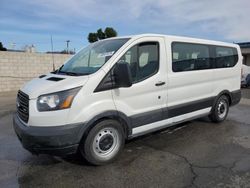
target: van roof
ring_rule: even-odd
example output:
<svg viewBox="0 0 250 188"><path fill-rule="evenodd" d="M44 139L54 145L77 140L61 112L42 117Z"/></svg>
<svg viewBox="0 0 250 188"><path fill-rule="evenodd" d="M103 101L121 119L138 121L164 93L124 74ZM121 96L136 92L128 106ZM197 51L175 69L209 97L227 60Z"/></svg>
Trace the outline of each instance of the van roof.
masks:
<svg viewBox="0 0 250 188"><path fill-rule="evenodd" d="M137 39L143 37L165 37L167 39L174 41L183 41L188 42L186 41L193 42L199 42L209 44L214 44L218 45L231 46L238 47L240 45L233 43L226 42L211 40L198 38L188 37L180 36L170 35L156 34L149 33L145 34L131 35L127 36L115 37L116 38L126 38Z"/></svg>

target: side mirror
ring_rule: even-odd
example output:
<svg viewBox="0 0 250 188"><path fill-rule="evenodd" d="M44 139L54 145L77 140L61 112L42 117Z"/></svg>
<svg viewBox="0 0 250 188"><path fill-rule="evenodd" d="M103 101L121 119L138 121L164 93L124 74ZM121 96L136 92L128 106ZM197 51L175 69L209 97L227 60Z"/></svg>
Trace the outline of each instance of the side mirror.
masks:
<svg viewBox="0 0 250 188"><path fill-rule="evenodd" d="M125 63L117 63L115 66L113 74L114 75L115 85L117 87L130 87L132 84L132 80L131 71L128 63L124 62Z"/></svg>

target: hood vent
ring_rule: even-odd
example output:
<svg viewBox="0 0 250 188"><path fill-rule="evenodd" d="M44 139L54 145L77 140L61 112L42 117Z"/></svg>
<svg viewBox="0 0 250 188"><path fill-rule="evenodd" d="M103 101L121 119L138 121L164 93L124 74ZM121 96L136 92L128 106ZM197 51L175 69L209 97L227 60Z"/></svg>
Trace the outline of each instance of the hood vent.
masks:
<svg viewBox="0 0 250 188"><path fill-rule="evenodd" d="M66 78L55 77L51 77L46 80L53 81L60 81Z"/></svg>

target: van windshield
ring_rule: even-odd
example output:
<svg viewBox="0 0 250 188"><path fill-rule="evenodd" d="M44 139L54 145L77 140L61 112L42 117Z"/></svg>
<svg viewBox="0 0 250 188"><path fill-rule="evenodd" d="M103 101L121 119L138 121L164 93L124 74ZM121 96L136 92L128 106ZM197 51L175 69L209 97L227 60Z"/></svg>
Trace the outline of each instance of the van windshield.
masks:
<svg viewBox="0 0 250 188"><path fill-rule="evenodd" d="M101 41L91 44L85 48L80 51L75 55L57 71L56 70L56 74L64 74L74 76L87 75L91 74L95 72L103 66L116 52L118 50L130 39L127 38L123 38L125 39L114 39Z"/></svg>

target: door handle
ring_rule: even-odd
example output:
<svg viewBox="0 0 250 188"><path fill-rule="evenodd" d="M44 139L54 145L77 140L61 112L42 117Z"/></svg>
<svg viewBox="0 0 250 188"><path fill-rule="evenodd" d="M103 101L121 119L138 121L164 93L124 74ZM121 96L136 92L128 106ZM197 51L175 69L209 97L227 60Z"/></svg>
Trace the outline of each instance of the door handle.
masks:
<svg viewBox="0 0 250 188"><path fill-rule="evenodd" d="M165 84L166 83L161 81L157 83L156 82L155 86L161 86Z"/></svg>

